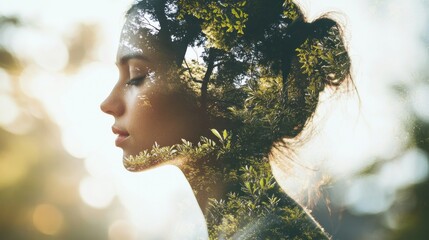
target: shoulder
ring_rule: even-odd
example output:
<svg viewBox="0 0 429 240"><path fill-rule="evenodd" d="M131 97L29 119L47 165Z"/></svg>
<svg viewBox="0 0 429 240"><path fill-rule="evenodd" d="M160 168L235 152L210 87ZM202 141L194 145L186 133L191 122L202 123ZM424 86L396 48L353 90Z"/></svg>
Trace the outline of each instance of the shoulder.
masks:
<svg viewBox="0 0 429 240"><path fill-rule="evenodd" d="M286 239L315 240L324 239L331 239L307 211L289 197L283 193L282 199L279 200L279 204L274 210L265 212L254 218L236 233L232 239L279 239L277 240ZM260 205L267 205L263 203Z"/></svg>
<svg viewBox="0 0 429 240"><path fill-rule="evenodd" d="M289 220L285 220L285 216L274 214L269 214L269 215L262 217L258 219L255 219L246 226L238 231L234 235L231 239L238 239L242 240L249 239L259 239L263 240L267 239L274 239L278 240L289 239L312 240L329 240L330 238L321 228L311 222L306 220L302 218L291 221Z"/></svg>
<svg viewBox="0 0 429 240"><path fill-rule="evenodd" d="M210 234L210 239L273 239L277 240L286 239L314 240L325 239L330 239L320 226L304 208L283 191L269 170L265 169L248 167L244 171L243 176L240 190L229 194L227 198L219 201L213 200L209 212L208 222Z"/></svg>

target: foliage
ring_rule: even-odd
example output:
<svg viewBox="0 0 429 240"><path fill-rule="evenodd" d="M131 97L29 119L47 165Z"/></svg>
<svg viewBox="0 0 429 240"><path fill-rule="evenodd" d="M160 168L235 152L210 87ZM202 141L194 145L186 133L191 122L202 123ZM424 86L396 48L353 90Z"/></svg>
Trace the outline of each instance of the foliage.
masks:
<svg viewBox="0 0 429 240"><path fill-rule="evenodd" d="M322 239L326 237L323 232L305 212L280 189L272 175L267 158L273 143L281 140L285 137L293 138L300 133L315 111L320 93L326 86L338 86L348 77L350 66L350 61L341 36L340 28L334 21L327 18L319 19L312 23L307 23L299 8L290 0L261 1L255 0L220 0L216 1L200 0L141 0L129 12L127 31L134 33L128 37L125 33L125 42L134 38L140 39L141 48L154 63L152 69L158 76L160 86L153 96L170 91L165 87L172 83L185 95L193 95L199 110L194 112L201 115L204 128L211 129L212 138L207 137L210 133L206 131L197 132L201 139L195 142L182 139L181 143L162 147L156 144L151 149L125 159L124 163L128 170L139 171L171 161L177 161L191 184L196 195L211 198L207 219L210 237L214 239L221 238L278 239ZM194 46L201 47L203 62L184 60L186 49ZM219 184L227 187L225 195L216 191ZM227 129L222 132L213 129Z"/></svg>
<svg viewBox="0 0 429 240"><path fill-rule="evenodd" d="M247 4L247 0L235 1L230 0L214 1L203 1L179 0L179 6L181 6L179 17L180 20L186 15L192 15L198 19L202 19L202 30L206 37L208 38L210 45L216 48L221 48L225 46L225 39L233 40L236 39L237 35L243 35L248 16L244 8Z"/></svg>
<svg viewBox="0 0 429 240"><path fill-rule="evenodd" d="M326 37L319 39L308 39L296 50L299 61L301 63L302 73L308 76L308 77L313 76L313 78L322 77L326 77L325 81L334 85L338 84L338 81L347 77L350 66L348 59L347 53L341 39L338 38L338 29L332 28L328 30ZM316 88L311 91L315 92Z"/></svg>
<svg viewBox="0 0 429 240"><path fill-rule="evenodd" d="M168 161L184 156L196 159L204 157L210 154L216 150L221 151L223 147L218 147L214 141L205 137L201 137L200 142L195 146L190 142L182 138L182 144L177 144L170 146L166 146L162 147L155 143L153 147L149 150L142 151L139 155L135 156L130 156L124 159L124 164L127 169L131 171L137 171L141 170L146 169L151 166L155 166Z"/></svg>
<svg viewBox="0 0 429 240"><path fill-rule="evenodd" d="M208 216L209 234L211 239L323 239L327 238L321 229L315 227L315 223L302 208L286 195L278 185L270 171L270 166L267 159L253 159L252 166L247 165L240 168L238 174L240 181L240 190L228 194L226 199L210 199L210 206Z"/></svg>
<svg viewBox="0 0 429 240"><path fill-rule="evenodd" d="M261 137L258 144L269 145L285 136L294 137L299 134L314 112L317 106L319 94L327 85L338 86L348 77L350 66L350 61L342 39L339 26L332 20L325 18L319 19L312 23L307 23L297 5L290 0L279 0L267 2L252 0L233 1L229 0L212 1L202 0L195 1L181 0L141 0L129 11L131 30L141 38L143 51L151 57L152 53L162 67L156 66L153 70L159 74L173 71L167 68L174 68L177 73L172 75L180 76L180 80L199 97L197 101L206 122L207 129L212 128L231 129L235 126L247 126L240 132L257 134ZM188 63L184 58L186 49L191 46L200 46L203 50L203 64L196 61ZM174 64L167 64L170 58L174 58ZM162 75L162 79L170 79Z"/></svg>
<svg viewBox="0 0 429 240"><path fill-rule="evenodd" d="M294 4L292 0L285 0L284 4L285 6L285 10L284 8L283 15L287 18L292 20L296 20L298 17L299 19L299 14L300 10L298 8L296 4Z"/></svg>
<svg viewBox="0 0 429 240"><path fill-rule="evenodd" d="M207 217L210 239L326 239L325 234L322 229L316 227L315 223L303 209L282 191L271 172L269 163L267 158L259 158L255 157L245 160L241 159L241 163L248 163L237 169L227 167L230 160L227 154L234 151L235 146L231 144L231 135L225 130L220 132L213 128L212 132L217 141L204 137L195 146L190 142L183 139L181 144L163 147L156 144L150 151L145 151L134 157L124 159L126 168L132 171L136 171L175 159L186 159L188 165L197 164L201 165L205 158L215 153L216 161L222 162L222 166L229 170L228 174L222 174L221 177L232 185L238 184L238 188L233 188L224 199L210 198ZM211 191L211 189L204 189L209 182L218 181L215 175L220 171L209 167L205 170L206 178L202 178L199 171L187 174L194 186L194 190ZM202 164L206 167L213 165Z"/></svg>

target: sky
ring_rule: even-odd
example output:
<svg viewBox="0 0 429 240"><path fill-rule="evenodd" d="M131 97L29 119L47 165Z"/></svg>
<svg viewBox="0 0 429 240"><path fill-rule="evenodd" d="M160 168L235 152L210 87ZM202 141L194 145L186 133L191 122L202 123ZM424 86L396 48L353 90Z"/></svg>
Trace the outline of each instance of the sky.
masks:
<svg viewBox="0 0 429 240"><path fill-rule="evenodd" d="M160 229L176 221L183 225L175 225L177 232L186 235L187 231L196 232L189 226L203 226L201 213L197 207L188 184L181 173L173 167L165 167L137 175L129 173L122 167L122 152L114 146L114 136L110 130L114 120L99 110L99 105L108 94L115 83L118 73L114 64L117 43L123 20L123 14L131 1L117 0L68 1L40 0L36 4L30 0L3 0L0 4L0 15L18 15L37 28L24 27L5 40L8 46L23 59L35 62L19 78L19 84L25 94L39 100L52 120L58 125L61 131L62 143L67 152L84 163L87 174L80 182L79 193L83 202L94 208L107 208L117 195L128 214L128 218L119 220L112 225L112 229L133 226L141 232L135 234L152 234L150 229ZM327 93L322 96L321 103L315 117L316 126L310 141L298 150L298 156L305 166L324 170L335 179L353 178L354 184L344 191L343 201L358 213L374 213L386 210L394 199L391 195L399 188L421 181L426 178L428 173L427 156L417 149L404 150L409 144L409 131L407 124L412 112L429 122L429 83L421 80L420 75L421 69L428 64L428 49L421 40L429 28L428 24L427 1L417 0L404 1L396 0L373 1L367 0L340 1L300 0L299 3L310 20L328 12L342 23L352 61L353 79L358 93ZM67 48L67 40L72 37L71 32L76 29L77 23L96 24L100 27L96 45L90 60L76 72L70 74L63 71L70 58ZM6 73L0 70L0 108L10 110L8 115L0 115L0 125L9 131L18 134L25 132L28 127L25 123L15 121L21 113L10 97L6 94L12 81ZM323 177L298 165L294 170L294 177L286 178L277 168L276 175L291 195L299 196L308 177L316 179ZM354 175L378 159L388 159L392 161L370 177L354 179ZM365 205L361 199L362 193L370 191L379 204ZM394 90L394 86L404 86L408 89L409 99L401 98ZM185 206L193 209L190 214L185 214L183 210ZM174 202L169 199L182 199L183 202ZM165 221L168 215L172 221ZM33 115L41 114L34 110ZM196 234L206 235L204 231ZM396 181L385 181L392 178Z"/></svg>

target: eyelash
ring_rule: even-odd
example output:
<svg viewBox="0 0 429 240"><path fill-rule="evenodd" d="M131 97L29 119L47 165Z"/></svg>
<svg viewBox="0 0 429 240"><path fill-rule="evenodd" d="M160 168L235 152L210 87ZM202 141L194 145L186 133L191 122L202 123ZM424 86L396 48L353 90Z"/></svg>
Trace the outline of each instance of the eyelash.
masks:
<svg viewBox="0 0 429 240"><path fill-rule="evenodd" d="M148 76L144 75L142 76L141 76L133 78L126 82L126 85L129 86L140 86L146 78Z"/></svg>

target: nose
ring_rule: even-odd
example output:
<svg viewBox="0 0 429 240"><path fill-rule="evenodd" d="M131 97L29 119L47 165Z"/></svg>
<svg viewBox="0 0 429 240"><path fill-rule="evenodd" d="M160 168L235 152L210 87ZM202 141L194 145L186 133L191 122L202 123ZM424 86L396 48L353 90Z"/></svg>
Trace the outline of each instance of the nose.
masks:
<svg viewBox="0 0 429 240"><path fill-rule="evenodd" d="M105 113L111 115L115 117L121 116L124 112L125 110L125 106L123 100L123 96L121 95L121 91L118 91L118 86L115 86L109 95L100 105L100 109Z"/></svg>

